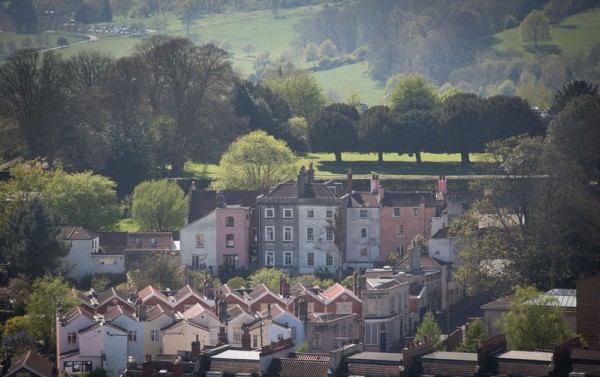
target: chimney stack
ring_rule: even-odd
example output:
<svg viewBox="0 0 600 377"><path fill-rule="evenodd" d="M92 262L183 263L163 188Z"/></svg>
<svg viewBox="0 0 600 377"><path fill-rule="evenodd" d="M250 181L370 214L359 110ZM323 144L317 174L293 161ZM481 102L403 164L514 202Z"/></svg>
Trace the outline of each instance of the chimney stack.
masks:
<svg viewBox="0 0 600 377"><path fill-rule="evenodd" d="M226 323L227 321L227 304L223 297L218 303L218 317L221 323Z"/></svg>
<svg viewBox="0 0 600 377"><path fill-rule="evenodd" d="M409 267L411 271L420 271L421 269L421 252L420 247L414 247L409 251L410 255L410 265Z"/></svg>
<svg viewBox="0 0 600 377"><path fill-rule="evenodd" d="M307 183L311 184L314 183L314 178L315 172L313 166L313 162L309 163L309 168L307 172Z"/></svg>
<svg viewBox="0 0 600 377"><path fill-rule="evenodd" d="M359 294L359 279L358 268L355 267L353 274L353 292L358 298Z"/></svg>
<svg viewBox="0 0 600 377"><path fill-rule="evenodd" d="M146 321L147 317L147 310L146 305L141 302L141 300L139 300L137 304L136 302L136 316L138 321L141 322Z"/></svg>
<svg viewBox="0 0 600 377"><path fill-rule="evenodd" d="M248 326L243 326L242 328L243 332L241 337L242 349L243 350L251 350L251 337Z"/></svg>
<svg viewBox="0 0 600 377"><path fill-rule="evenodd" d="M302 198L306 197L307 172L304 166L301 166L298 176L297 188L298 192L298 198Z"/></svg>
<svg viewBox="0 0 600 377"><path fill-rule="evenodd" d="M378 203L380 206L383 202L385 195L385 193L384 186L382 185L379 186L378 199Z"/></svg>
<svg viewBox="0 0 600 377"><path fill-rule="evenodd" d="M371 194L376 194L378 193L379 185L379 178L378 174L373 173L371 178L370 185L370 190Z"/></svg>
<svg viewBox="0 0 600 377"><path fill-rule="evenodd" d="M223 208L225 204L224 201L224 195L222 191L221 190L217 190L216 193L216 202L217 208Z"/></svg>
<svg viewBox="0 0 600 377"><path fill-rule="evenodd" d="M438 183L438 192L444 194L446 193L447 188L447 184L446 177L444 176L439 176Z"/></svg>
<svg viewBox="0 0 600 377"><path fill-rule="evenodd" d="M362 298L362 293L365 289L366 291L366 277L364 274L360 274L362 275L359 277L358 293L358 297L361 298Z"/></svg>
<svg viewBox="0 0 600 377"><path fill-rule="evenodd" d="M348 169L347 178L347 185L346 189L347 193L351 193L353 188L353 184L352 180L353 178L352 169L350 168Z"/></svg>
<svg viewBox="0 0 600 377"><path fill-rule="evenodd" d="M212 300L215 298L215 293L213 280L211 277L207 277L204 284L205 290L205 294L207 299Z"/></svg>
<svg viewBox="0 0 600 377"><path fill-rule="evenodd" d="M197 186L196 187L196 182L194 181L192 181L191 186L191 190L194 191L196 190Z"/></svg>
<svg viewBox="0 0 600 377"><path fill-rule="evenodd" d="M303 298L302 297L299 301L298 305L299 309L299 319L304 322L306 322L308 318L308 305L307 301Z"/></svg>
<svg viewBox="0 0 600 377"><path fill-rule="evenodd" d="M200 343L198 334L196 334L196 339L191 344L191 356L192 360L196 359L199 354L200 354L201 350L201 343Z"/></svg>
<svg viewBox="0 0 600 377"><path fill-rule="evenodd" d="M58 302L57 305L57 318L59 324L64 325L64 314L61 302Z"/></svg>
<svg viewBox="0 0 600 377"><path fill-rule="evenodd" d="M221 326L219 331L218 338L218 343L221 344L228 344L228 340L226 331L224 326Z"/></svg>

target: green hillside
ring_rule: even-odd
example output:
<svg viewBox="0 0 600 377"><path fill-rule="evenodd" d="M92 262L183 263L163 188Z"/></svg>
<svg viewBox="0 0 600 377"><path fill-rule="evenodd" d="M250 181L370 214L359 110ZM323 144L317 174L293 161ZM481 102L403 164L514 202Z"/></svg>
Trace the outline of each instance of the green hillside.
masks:
<svg viewBox="0 0 600 377"><path fill-rule="evenodd" d="M551 26L552 41L546 43L545 51L560 53L565 56L570 56L587 52L592 47L600 42L600 8L596 8L576 15L570 16L557 25ZM502 52L512 49L524 53L535 53L526 48L521 42L520 35L520 29L517 27L505 31L494 36L500 41L492 47L497 51Z"/></svg>

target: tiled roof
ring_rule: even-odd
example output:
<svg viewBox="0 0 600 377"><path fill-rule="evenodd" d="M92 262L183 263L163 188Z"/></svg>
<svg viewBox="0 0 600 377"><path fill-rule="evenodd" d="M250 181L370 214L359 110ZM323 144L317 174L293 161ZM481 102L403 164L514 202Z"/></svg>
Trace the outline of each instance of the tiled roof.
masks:
<svg viewBox="0 0 600 377"><path fill-rule="evenodd" d="M17 356L13 360L10 368L5 376L10 376L16 373L23 368L28 370L39 376L44 377L48 377L52 375L54 364L50 361L30 350Z"/></svg>
<svg viewBox="0 0 600 377"><path fill-rule="evenodd" d="M185 286L179 289L173 296L175 301L178 301L182 299L191 294L196 296L201 297L200 293L195 290L190 286L189 285L185 285Z"/></svg>
<svg viewBox="0 0 600 377"><path fill-rule="evenodd" d="M309 353L303 353L299 352L297 353L292 353L291 352L290 357L302 360L327 361L328 363L330 359L330 354Z"/></svg>
<svg viewBox="0 0 600 377"><path fill-rule="evenodd" d="M124 315L134 320L136 320L129 310L124 310L123 306L121 305L116 305L116 306L112 308L104 314L104 319L107 321L112 321L116 319L122 315Z"/></svg>
<svg viewBox="0 0 600 377"><path fill-rule="evenodd" d="M95 320L93 314L86 310L82 307L78 306L68 311L64 314L64 323L67 324L80 316L84 316L92 321L94 321Z"/></svg>
<svg viewBox="0 0 600 377"><path fill-rule="evenodd" d="M144 290L139 291L138 296L140 298L144 301L152 295L154 294L166 303L170 302L167 296L165 295L161 292L155 289L151 286L149 286L143 289Z"/></svg>
<svg viewBox="0 0 600 377"><path fill-rule="evenodd" d="M436 200L434 192L389 192L385 191L382 202L382 206L389 207L419 207L422 201L425 203L425 207L436 207Z"/></svg>
<svg viewBox="0 0 600 377"><path fill-rule="evenodd" d="M411 374L418 375L467 376L472 376L476 374L477 362L459 362L440 360L433 361L431 360L421 360L416 360L411 369Z"/></svg>
<svg viewBox="0 0 600 377"><path fill-rule="evenodd" d="M206 314L214 318L217 318L216 314L212 311L207 309L203 306L198 303L196 303L196 304L184 311L182 314L184 319L193 319L199 316L199 315Z"/></svg>
<svg viewBox="0 0 600 377"><path fill-rule="evenodd" d="M357 208L379 208L378 195L373 194L365 192L352 192L348 197L348 207Z"/></svg>
<svg viewBox="0 0 600 377"><path fill-rule="evenodd" d="M127 250L172 250L172 243L173 240L171 232L129 232L127 240Z"/></svg>
<svg viewBox="0 0 600 377"><path fill-rule="evenodd" d="M239 373L253 373L257 374L260 373L260 366L258 361L249 361L227 360L217 360L213 359L211 362L210 371L218 371L226 373L234 374Z"/></svg>
<svg viewBox="0 0 600 377"><path fill-rule="evenodd" d="M182 321L178 321L171 324L161 329L161 330L165 331L166 330L173 330L178 329L187 325L193 327L204 330L204 331L209 332L209 329L203 326L196 323L187 321L188 320L184 320ZM176 331L171 332L175 334Z"/></svg>
<svg viewBox="0 0 600 377"><path fill-rule="evenodd" d="M61 229L67 240L90 240L99 237L96 233L85 229L80 227L65 227Z"/></svg>
<svg viewBox="0 0 600 377"><path fill-rule="evenodd" d="M363 376L368 377L368 376L385 377L397 377L401 374L400 365L384 365L372 363L365 364L363 363L348 363L348 374L351 375Z"/></svg>
<svg viewBox="0 0 600 377"><path fill-rule="evenodd" d="M571 348L570 356L571 360L585 360L600 361L600 349L589 349L577 348L573 348L572 350Z"/></svg>
<svg viewBox="0 0 600 377"><path fill-rule="evenodd" d="M128 302L127 297L123 292L117 290L113 287L111 287L98 295L97 297L97 301L99 305L106 303L106 302L115 298L119 299L124 302Z"/></svg>
<svg viewBox="0 0 600 377"><path fill-rule="evenodd" d="M227 309L227 316L228 320L230 320L239 316L245 313L251 316L252 316L252 313L245 309L240 306L240 305L237 304Z"/></svg>
<svg viewBox="0 0 600 377"><path fill-rule="evenodd" d="M187 219L188 224L207 215L209 213L215 210L217 203L216 195L217 191L213 190L209 190L205 191L201 190L193 190L189 192L191 196L190 198ZM241 205L246 207L255 208L256 201L256 197L260 195L260 190L223 190L224 204L229 205Z"/></svg>
<svg viewBox="0 0 600 377"><path fill-rule="evenodd" d="M329 372L329 360L315 360L295 358L282 358L280 359L275 359L272 363L270 370L271 373L283 377L326 377Z"/></svg>
<svg viewBox="0 0 600 377"><path fill-rule="evenodd" d="M160 304L156 304L158 305L153 305L149 308L147 309L146 316L146 321L151 321L159 318L163 313L172 318L175 318L175 316L170 308L166 308L162 305Z"/></svg>
<svg viewBox="0 0 600 377"><path fill-rule="evenodd" d="M263 283L261 283L251 291L248 295L252 300L254 300L265 293L270 293L268 292L275 294Z"/></svg>
<svg viewBox="0 0 600 377"><path fill-rule="evenodd" d="M280 315L288 311L282 307L278 304L272 304L270 305L271 317L275 318ZM265 309L259 314L264 317L268 316L268 313L269 309ZM293 315L292 313L288 312L289 314Z"/></svg>

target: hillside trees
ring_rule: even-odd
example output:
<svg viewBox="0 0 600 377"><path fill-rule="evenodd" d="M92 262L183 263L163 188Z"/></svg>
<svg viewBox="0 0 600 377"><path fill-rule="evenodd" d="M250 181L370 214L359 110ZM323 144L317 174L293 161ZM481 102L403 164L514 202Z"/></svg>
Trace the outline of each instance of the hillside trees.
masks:
<svg viewBox="0 0 600 377"><path fill-rule="evenodd" d="M600 119L600 101L598 96L587 95L577 97L567 104L565 108L552 119L548 131L550 142L555 145L558 150L565 155L570 157L580 166L584 169L587 178L591 181L599 182L600 174L600 129L598 126L598 119Z"/></svg>
<svg viewBox="0 0 600 377"><path fill-rule="evenodd" d="M147 64L152 77L151 102L154 113L172 116L175 122L173 138L174 147L169 158L171 166L171 176L180 176L183 171L183 164L194 150L197 154L209 145L210 136L213 132L218 112L223 109L218 104L227 93L231 85L233 72L226 52L210 44L198 46L188 39L177 37L165 37L159 36L146 39L136 47L136 52Z"/></svg>
<svg viewBox="0 0 600 377"><path fill-rule="evenodd" d="M309 143L312 151L317 151L330 153L334 153L336 162L342 162L342 152L353 151L357 146L357 138L356 125L360 118L358 112L355 107L347 104L338 103L327 106L318 112L309 122Z"/></svg>
<svg viewBox="0 0 600 377"><path fill-rule="evenodd" d="M22 137L27 158L46 158L48 165L53 168L56 160L68 145L69 134L76 122L72 109L73 99L70 95L66 84L68 80L63 62L59 55L51 51L42 54L32 50L21 50L13 54L0 67L0 108L5 115L17 124Z"/></svg>
<svg viewBox="0 0 600 377"><path fill-rule="evenodd" d="M284 141L276 139L262 130L258 130L240 137L233 142L222 156L219 164L219 168L214 186L221 189L257 190L265 185L269 187L294 177L296 173L296 157L288 147Z"/></svg>
<svg viewBox="0 0 600 377"><path fill-rule="evenodd" d="M139 184L135 189L133 193L133 200L132 215L133 219L139 223L142 231L170 232L175 230L182 226L184 222L187 202L184 195L183 191L176 182L165 179L157 181L146 181Z"/></svg>
<svg viewBox="0 0 600 377"><path fill-rule="evenodd" d="M286 99L290 106L293 115L303 117L308 120L325 105L327 101L322 89L310 72L292 67L281 69L277 69L277 64L270 69L265 78L264 82L275 91L279 93Z"/></svg>
<svg viewBox="0 0 600 377"><path fill-rule="evenodd" d="M533 42L536 49L537 49L540 42L550 41L552 37L550 33L549 21L543 11L534 10L522 21L520 27L521 39L523 43Z"/></svg>

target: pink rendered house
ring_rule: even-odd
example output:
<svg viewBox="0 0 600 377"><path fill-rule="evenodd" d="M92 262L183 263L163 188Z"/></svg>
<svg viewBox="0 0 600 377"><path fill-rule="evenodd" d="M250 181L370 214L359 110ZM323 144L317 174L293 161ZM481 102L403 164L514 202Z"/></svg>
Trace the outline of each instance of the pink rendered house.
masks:
<svg viewBox="0 0 600 377"><path fill-rule="evenodd" d="M245 207L234 205L229 205L216 208L216 260L220 270L228 271L242 268L246 268L249 264L249 253L252 211L251 207Z"/></svg>
<svg viewBox="0 0 600 377"><path fill-rule="evenodd" d="M428 240L431 236L431 220L436 214L436 198L435 193L426 191L418 192L386 192L382 186L380 186L379 193L381 209L380 216L380 261L386 261L391 253L399 253L401 257L406 254L410 241L419 234Z"/></svg>

